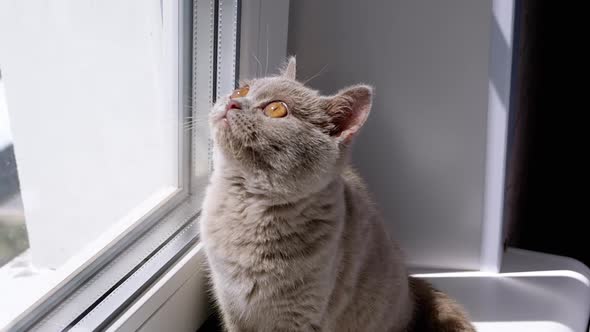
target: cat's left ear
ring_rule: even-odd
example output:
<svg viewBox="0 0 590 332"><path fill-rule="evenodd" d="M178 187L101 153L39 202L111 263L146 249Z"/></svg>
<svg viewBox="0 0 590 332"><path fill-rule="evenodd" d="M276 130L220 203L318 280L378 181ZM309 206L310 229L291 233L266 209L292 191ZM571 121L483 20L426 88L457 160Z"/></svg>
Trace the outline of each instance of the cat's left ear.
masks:
<svg viewBox="0 0 590 332"><path fill-rule="evenodd" d="M331 131L331 135L337 137L341 143L350 143L355 134L358 132L368 117L372 105L373 87L366 85L356 85L342 90L336 95L328 98L328 102L326 108L327 113L330 115L333 126Z"/></svg>
<svg viewBox="0 0 590 332"><path fill-rule="evenodd" d="M290 56L286 65L281 69L280 74L284 77L292 80L296 80L296 60L295 56Z"/></svg>

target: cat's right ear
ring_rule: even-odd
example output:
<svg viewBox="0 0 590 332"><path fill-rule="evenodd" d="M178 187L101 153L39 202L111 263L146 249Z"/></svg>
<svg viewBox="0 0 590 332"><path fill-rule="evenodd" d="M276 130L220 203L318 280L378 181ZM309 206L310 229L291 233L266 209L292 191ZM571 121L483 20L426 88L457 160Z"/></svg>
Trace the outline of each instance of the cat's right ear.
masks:
<svg viewBox="0 0 590 332"><path fill-rule="evenodd" d="M342 90L336 95L331 97L327 97L326 111L331 118L332 126L331 135L337 137L340 142L347 144L351 142L353 138L365 122L368 117L372 105L373 87L366 85L357 85Z"/></svg>
<svg viewBox="0 0 590 332"><path fill-rule="evenodd" d="M280 74L284 77L292 80L296 80L296 60L295 56L290 56L286 65L281 69Z"/></svg>

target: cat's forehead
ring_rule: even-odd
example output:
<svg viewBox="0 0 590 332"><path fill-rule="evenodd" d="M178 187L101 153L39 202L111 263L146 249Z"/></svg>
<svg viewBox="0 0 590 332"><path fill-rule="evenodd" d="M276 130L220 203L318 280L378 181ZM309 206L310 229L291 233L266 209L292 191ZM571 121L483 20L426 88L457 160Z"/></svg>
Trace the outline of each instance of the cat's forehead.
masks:
<svg viewBox="0 0 590 332"><path fill-rule="evenodd" d="M299 82L288 79L279 76L277 77L270 77L254 79L244 82L244 85L248 85L250 88L250 94L256 98L274 98L288 95L293 96L301 96L314 97L318 95L316 91L308 88Z"/></svg>

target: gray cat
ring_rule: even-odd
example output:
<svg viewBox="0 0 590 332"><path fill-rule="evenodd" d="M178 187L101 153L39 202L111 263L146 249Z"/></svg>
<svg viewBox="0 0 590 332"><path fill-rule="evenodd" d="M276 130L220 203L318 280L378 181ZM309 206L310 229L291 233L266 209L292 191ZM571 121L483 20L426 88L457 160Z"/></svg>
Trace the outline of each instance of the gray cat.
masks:
<svg viewBox="0 0 590 332"><path fill-rule="evenodd" d="M418 279L408 278L400 251L389 237L363 182L348 165L349 144L367 118L371 107L372 88L365 85L352 86L332 96L323 96L295 80L295 59L291 58L280 76L255 79L244 84L228 96L219 99L211 111L210 124L214 141L214 169L204 202L201 235L207 257L214 293L227 331L237 331L474 331L462 310L455 302Z"/></svg>

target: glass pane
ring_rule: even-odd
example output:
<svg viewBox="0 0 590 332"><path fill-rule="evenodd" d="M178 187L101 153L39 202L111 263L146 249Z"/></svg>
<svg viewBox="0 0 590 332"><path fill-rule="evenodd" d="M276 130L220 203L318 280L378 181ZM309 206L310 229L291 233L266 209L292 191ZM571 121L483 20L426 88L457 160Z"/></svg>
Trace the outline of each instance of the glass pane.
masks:
<svg viewBox="0 0 590 332"><path fill-rule="evenodd" d="M0 72L0 268L26 250L29 246L19 185L16 163L14 157L14 149L8 119L8 114L6 108L2 78Z"/></svg>
<svg viewBox="0 0 590 332"><path fill-rule="evenodd" d="M3 87L0 135L10 126L12 140L3 139L0 170L0 266L0 329L29 305L123 234L137 225L141 218L180 191L179 152L179 127L178 16L166 0L134 1L118 1L68 0L51 2L35 1L0 1L0 66L3 76ZM17 194L19 180L21 197ZM7 272L9 265L16 268Z"/></svg>

